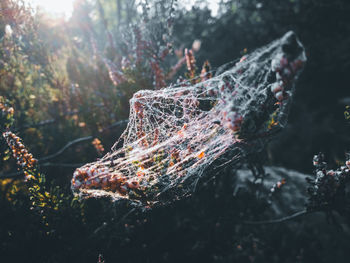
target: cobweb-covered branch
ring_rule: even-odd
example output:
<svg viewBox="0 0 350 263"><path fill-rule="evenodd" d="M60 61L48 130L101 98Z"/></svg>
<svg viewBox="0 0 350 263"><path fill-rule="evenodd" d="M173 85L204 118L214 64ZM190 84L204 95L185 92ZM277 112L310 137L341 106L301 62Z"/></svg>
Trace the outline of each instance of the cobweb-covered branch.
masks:
<svg viewBox="0 0 350 263"><path fill-rule="evenodd" d="M290 101L293 94L294 83L306 60L304 49L293 33L289 32L280 39L244 57L231 68L216 76L202 82L192 85L190 81L177 84L157 91L145 90L137 92L130 101L130 115L127 127L120 139L112 148L111 152L98 161L84 166L75 171L72 181L72 189L87 197L110 196L115 200L126 199L142 204L150 204L175 200L187 194L193 185L209 166L238 158L243 154L259 150L264 143L276 129L283 127L286 123Z"/></svg>

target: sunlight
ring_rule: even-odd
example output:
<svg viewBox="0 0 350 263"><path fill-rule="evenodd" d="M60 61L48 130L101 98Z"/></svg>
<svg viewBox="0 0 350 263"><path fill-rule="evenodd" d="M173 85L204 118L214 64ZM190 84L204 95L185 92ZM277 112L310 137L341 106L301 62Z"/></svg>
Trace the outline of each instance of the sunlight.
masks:
<svg viewBox="0 0 350 263"><path fill-rule="evenodd" d="M183 7L187 10L191 10L191 8L195 5L196 5L202 8L206 6L208 7L211 12L212 17L213 16L217 16L219 12L219 6L220 2L224 2L223 3L227 2L227 0L211 0L207 1L191 0L183 0L179 2L180 6Z"/></svg>
<svg viewBox="0 0 350 263"><path fill-rule="evenodd" d="M28 3L33 7L41 9L46 13L53 16L58 17L63 17L68 20L71 16L73 11L73 5L75 0L23 0ZM206 1L202 2L197 0L183 0L178 4L188 10L189 10L196 4L203 8L206 4L211 11L213 16L217 16L219 9L219 4L221 0L216 0Z"/></svg>
<svg viewBox="0 0 350 263"><path fill-rule="evenodd" d="M75 0L24 0L28 3L32 5L32 7L37 8L37 7L41 9L50 15L59 16L57 17L62 17L62 16L67 19L72 15L73 9L73 4Z"/></svg>

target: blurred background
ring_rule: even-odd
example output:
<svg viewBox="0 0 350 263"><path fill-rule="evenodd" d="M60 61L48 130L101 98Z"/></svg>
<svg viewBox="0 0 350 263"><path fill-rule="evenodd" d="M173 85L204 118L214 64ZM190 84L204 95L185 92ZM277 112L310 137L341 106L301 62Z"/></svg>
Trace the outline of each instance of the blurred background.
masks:
<svg viewBox="0 0 350 263"><path fill-rule="evenodd" d="M104 254L107 262L140 262L141 258L148 262L185 261L258 262L346 262L346 238L339 235L332 248L328 247L335 234L320 234L321 225L314 228L305 227L301 233L295 233L292 227L283 225L255 230L242 230L239 225L227 225L217 233L210 226L216 227L220 213L207 193L207 208L199 197L190 205L185 202L174 207L161 209L151 215L135 216L133 223L120 221L127 208L117 210L115 205L107 200L90 200L82 203L73 198L70 189L72 174L76 168L103 156L117 140L126 126L129 112L129 100L136 91L143 89L157 89L191 76L200 74L203 64L208 60L213 70L250 52L293 30L305 46L308 61L297 85L288 125L267 147L264 153L266 165L279 166L309 174L313 173L312 156L319 152L324 152L331 168L343 164L350 140L346 106L350 104L350 2L346 0L248 0L216 0L212 1L178 0L139 0L23 0L0 0L0 96L14 109L12 130L22 139L25 146L39 162L40 170L46 177L45 186L60 203L56 212L49 212L43 203L38 210L26 196L31 192L23 182L23 173L19 170L4 140L0 144L0 187L1 201L0 224L0 257L17 262L24 260L43 262L98 262L98 253ZM196 72L189 72L185 64L185 48L192 50L196 60ZM235 202L232 209L244 213L259 214L258 204L240 210L242 205ZM187 237L186 248L178 243L179 231ZM165 220L168 231L158 227ZM314 241L319 234L323 239L319 242ZM242 243L248 243L249 249L242 248ZM153 244L150 239L152 235L157 237ZM169 210L174 209L170 220ZM266 240L266 233L272 233Z"/></svg>

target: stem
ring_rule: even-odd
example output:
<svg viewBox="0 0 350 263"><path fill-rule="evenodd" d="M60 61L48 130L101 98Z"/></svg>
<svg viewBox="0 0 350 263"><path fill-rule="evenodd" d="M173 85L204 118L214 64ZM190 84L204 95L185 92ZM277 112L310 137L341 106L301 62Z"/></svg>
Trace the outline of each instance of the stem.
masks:
<svg viewBox="0 0 350 263"><path fill-rule="evenodd" d="M307 214L310 213L310 212L305 209L305 210L300 211L293 214L289 216L284 217L276 219L259 221L243 221L243 224L252 225L259 225L270 224L281 223L297 218Z"/></svg>

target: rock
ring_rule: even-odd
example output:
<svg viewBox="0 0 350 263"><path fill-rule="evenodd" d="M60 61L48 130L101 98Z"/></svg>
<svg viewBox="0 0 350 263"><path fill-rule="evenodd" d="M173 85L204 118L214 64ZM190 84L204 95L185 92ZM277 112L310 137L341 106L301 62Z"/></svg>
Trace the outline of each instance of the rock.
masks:
<svg viewBox="0 0 350 263"><path fill-rule="evenodd" d="M305 178L311 176L296 171L274 166L264 167L266 173L266 177L263 181L263 192L268 195L271 194L271 208L272 216L279 217L286 216L305 209L305 205L307 201L307 184ZM250 170L247 169L237 170L236 177L237 175L237 188L243 189L247 187L247 182L249 181L253 182L254 178ZM281 181L285 179L285 183L272 194L271 190L275 184Z"/></svg>

